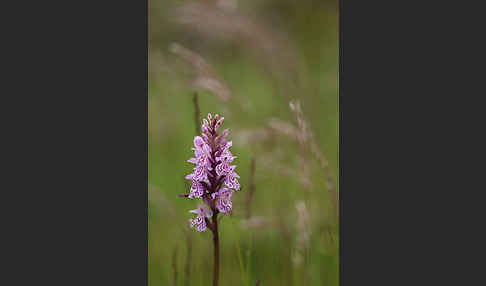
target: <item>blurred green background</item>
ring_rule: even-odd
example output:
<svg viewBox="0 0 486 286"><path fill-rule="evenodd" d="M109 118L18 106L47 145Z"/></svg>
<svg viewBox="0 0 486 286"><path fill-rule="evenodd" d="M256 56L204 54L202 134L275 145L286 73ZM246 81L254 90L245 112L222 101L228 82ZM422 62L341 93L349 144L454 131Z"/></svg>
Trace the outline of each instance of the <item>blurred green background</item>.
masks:
<svg viewBox="0 0 486 286"><path fill-rule="evenodd" d="M149 285L212 285L212 240L210 231L199 233L189 228L189 210L194 209L200 201L176 196L189 191L189 182L183 178L192 171L192 164L188 163L195 134L195 110L193 99L196 91L200 109L199 124L209 111L226 117L222 128L230 128L229 140L233 140L232 153L239 157L235 160L242 190L233 194L233 216L223 216L220 223L221 256L220 285L255 285L259 279L262 285L339 285L339 226L336 206L339 186L338 144L339 140L338 77L338 1L285 0L235 1L171 1L149 0L149 227ZM254 194L248 206L247 201L250 188L251 159L255 157ZM303 116L300 120L289 107L289 101L300 102ZM302 120L309 127L310 137L302 130ZM328 190L327 179L336 184L335 190Z"/></svg>

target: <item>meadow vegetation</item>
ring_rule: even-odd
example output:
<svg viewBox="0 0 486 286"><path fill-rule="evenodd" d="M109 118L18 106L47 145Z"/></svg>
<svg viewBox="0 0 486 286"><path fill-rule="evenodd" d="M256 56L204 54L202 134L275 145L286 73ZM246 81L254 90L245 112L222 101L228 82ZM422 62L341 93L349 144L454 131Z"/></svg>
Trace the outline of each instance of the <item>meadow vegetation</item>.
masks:
<svg viewBox="0 0 486 286"><path fill-rule="evenodd" d="M170 285L211 285L213 270L212 236L210 231L200 233L190 228L188 219L193 217L188 211L196 208L199 202L182 198L178 194L190 192L190 182L184 178L195 167L186 160L193 156L193 140L203 119L209 113L225 116L224 128L230 128L228 139L233 141L232 152L239 157L234 161L242 189L233 195L233 214L219 217L220 257L220 285L339 285L339 192L338 21L338 5L336 1L169 1L149 0L149 214L149 286ZM195 108L195 94L198 104Z"/></svg>

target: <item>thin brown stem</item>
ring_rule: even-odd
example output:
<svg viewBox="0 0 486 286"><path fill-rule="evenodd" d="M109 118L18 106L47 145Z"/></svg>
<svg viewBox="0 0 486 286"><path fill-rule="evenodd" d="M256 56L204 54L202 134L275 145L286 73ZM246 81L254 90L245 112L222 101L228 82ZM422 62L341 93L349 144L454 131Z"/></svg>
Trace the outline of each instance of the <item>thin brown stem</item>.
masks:
<svg viewBox="0 0 486 286"><path fill-rule="evenodd" d="M215 210L212 219L213 228L212 230L213 234L214 254L214 263L213 282L213 286L218 286L219 280L219 242L218 227L218 223L217 218L218 212L216 211Z"/></svg>

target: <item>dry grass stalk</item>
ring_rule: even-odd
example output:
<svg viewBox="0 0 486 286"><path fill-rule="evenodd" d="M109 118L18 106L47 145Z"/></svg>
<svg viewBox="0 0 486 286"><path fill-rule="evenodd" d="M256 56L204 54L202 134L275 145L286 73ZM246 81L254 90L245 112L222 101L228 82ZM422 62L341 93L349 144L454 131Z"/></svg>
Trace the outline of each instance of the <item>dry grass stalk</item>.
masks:
<svg viewBox="0 0 486 286"><path fill-rule="evenodd" d="M304 201L300 201L296 203L297 215L297 222L296 226L297 230L297 238L294 251L293 260L294 264L302 269L302 282L304 285L308 284L309 280L310 273L309 269L309 265L310 245L311 247L310 238L311 234L309 216L309 212Z"/></svg>
<svg viewBox="0 0 486 286"><path fill-rule="evenodd" d="M298 156L300 174L299 178L300 182L305 189L311 189L312 185L311 174L309 166L308 153L305 144L308 133L306 129L300 129L296 127L292 124L281 120L276 118L271 118L268 122L268 124L272 130L278 134L286 136L298 142L299 150L299 158Z"/></svg>
<svg viewBox="0 0 486 286"><path fill-rule="evenodd" d="M309 161L309 154L308 149L306 143L308 141L309 133L308 125L306 123L303 119L302 113L294 113L297 117L299 136L298 134L297 138L299 149L299 162L301 173L301 181L304 186L310 186L311 182L310 176ZM291 110L294 105L292 102L290 102Z"/></svg>
<svg viewBox="0 0 486 286"><path fill-rule="evenodd" d="M240 145L245 145L250 146L259 143L261 143L271 138L272 134L271 135L271 131L266 128L256 128L252 129L243 129L236 132L234 134L233 140L239 144Z"/></svg>
<svg viewBox="0 0 486 286"><path fill-rule="evenodd" d="M299 125L299 129L302 133L301 140L308 141L310 146L310 150L313 154L318 160L320 165L324 172L324 176L326 180L327 189L332 198L332 202L333 206L338 214L338 203L337 205L338 198L334 180L331 168L328 161L323 154L318 146L317 142L314 135L305 119L301 108L300 101L296 100L289 103L291 111L293 112Z"/></svg>
<svg viewBox="0 0 486 286"><path fill-rule="evenodd" d="M292 124L281 120L277 118L271 118L268 122L269 127L277 133L288 137L294 140L299 140L300 133L298 129Z"/></svg>
<svg viewBox="0 0 486 286"><path fill-rule="evenodd" d="M310 247L310 237L311 233L310 231L309 212L304 201L300 201L296 203L297 214L298 212L297 229L298 236L297 240L299 247L303 249Z"/></svg>
<svg viewBox="0 0 486 286"><path fill-rule="evenodd" d="M299 84L302 80L299 54L296 47L290 39L287 34L265 23L264 19L255 17L255 13L246 13L240 10L232 9L222 9L207 3L190 2L178 6L173 12L173 21L183 27L189 28L191 32L194 32L206 41L208 40L217 41L224 43L236 43L245 50L255 57L280 85L280 89L283 94L289 97L297 93Z"/></svg>
<svg viewBox="0 0 486 286"><path fill-rule="evenodd" d="M195 73L195 77L191 83L195 87L211 91L213 93L223 101L227 101L231 98L230 95L230 90L224 80L218 76L214 70L201 56L194 52L176 43L172 43L169 48L171 52L177 55L191 64Z"/></svg>

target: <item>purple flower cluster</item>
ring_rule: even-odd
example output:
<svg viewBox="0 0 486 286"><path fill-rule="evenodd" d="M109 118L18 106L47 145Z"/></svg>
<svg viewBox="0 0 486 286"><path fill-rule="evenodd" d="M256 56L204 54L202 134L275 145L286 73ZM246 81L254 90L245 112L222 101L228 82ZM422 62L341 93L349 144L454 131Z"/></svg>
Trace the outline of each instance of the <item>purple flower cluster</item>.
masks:
<svg viewBox="0 0 486 286"><path fill-rule="evenodd" d="M232 141L227 141L228 129L226 129L219 134L219 130L224 120L224 117L219 118L218 113L214 117L208 113L208 118L203 120L202 131L202 135L194 137L194 157L189 159L188 162L195 164L193 173L186 176L186 179L193 181L187 198L201 198L209 208L209 211L204 205L200 204L196 210L189 211L197 215L197 217L190 220L191 227L201 232L207 230L208 218L217 213L229 214L232 209L232 203L231 198L234 190L240 190L240 185L238 181L239 175L235 173L236 165L230 165L236 157L234 157L229 149L232 145Z"/></svg>

